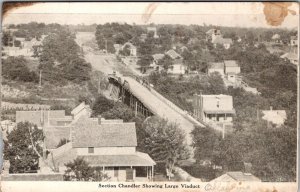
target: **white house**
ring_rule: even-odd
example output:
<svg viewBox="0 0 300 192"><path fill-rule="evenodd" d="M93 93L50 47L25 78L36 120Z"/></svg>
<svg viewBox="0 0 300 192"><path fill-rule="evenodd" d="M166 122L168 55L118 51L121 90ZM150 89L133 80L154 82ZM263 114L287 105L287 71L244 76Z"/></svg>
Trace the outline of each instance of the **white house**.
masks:
<svg viewBox="0 0 300 192"><path fill-rule="evenodd" d="M298 46L298 40L297 36L291 36L290 43L291 46Z"/></svg>
<svg viewBox="0 0 300 192"><path fill-rule="evenodd" d="M287 118L287 115L285 110L273 110L271 106L270 110L263 110L262 113L263 114L262 119L263 119L276 125L277 126L283 125Z"/></svg>
<svg viewBox="0 0 300 192"><path fill-rule="evenodd" d="M236 172L228 172L212 180L211 182L261 182L261 180L250 173Z"/></svg>
<svg viewBox="0 0 300 192"><path fill-rule="evenodd" d="M130 51L130 56L137 56L137 49L132 43L128 42L124 44L121 49L123 50L125 47L128 47Z"/></svg>
<svg viewBox="0 0 300 192"><path fill-rule="evenodd" d="M238 77L237 76L241 71L240 67L235 60L225 60L224 63L224 70L227 77L227 80L233 83L237 83L237 82Z"/></svg>
<svg viewBox="0 0 300 192"><path fill-rule="evenodd" d="M155 163L148 154L136 151L137 142L136 131L134 122L125 123L119 120L112 120L107 123L105 119L92 118L85 116L81 116L73 125L71 129L71 140L66 144L56 149L52 150L50 154L47 156L46 160L50 166L58 168L59 172L63 172L67 169L64 164L72 161L77 158L82 158L92 167L97 171L105 174L109 177L109 181L148 181L153 179L154 169ZM49 167L42 163L42 167L41 172L49 172Z"/></svg>
<svg viewBox="0 0 300 192"><path fill-rule="evenodd" d="M220 74L222 78L223 76L224 78L225 73L224 72L224 62L211 62L213 63L209 63L208 70L207 72L209 75L216 72Z"/></svg>
<svg viewBox="0 0 300 192"><path fill-rule="evenodd" d="M286 53L280 56L282 58L287 60L291 62L292 64L297 65L299 64L299 59L298 54L289 52L290 53Z"/></svg>
<svg viewBox="0 0 300 192"><path fill-rule="evenodd" d="M207 31L206 34L206 40L208 41L212 41L219 37L221 37L221 33L219 29L211 29Z"/></svg>
<svg viewBox="0 0 300 192"><path fill-rule="evenodd" d="M168 69L168 73L180 75L181 74L185 74L187 70L187 66L185 66L185 65L181 63L176 63L178 64L174 64Z"/></svg>
<svg viewBox="0 0 300 192"><path fill-rule="evenodd" d="M233 43L232 39L230 38L224 38L220 36L217 36L216 38L212 40L212 44L213 44L215 48L218 44L223 46L225 49L229 49Z"/></svg>
<svg viewBox="0 0 300 192"><path fill-rule="evenodd" d="M231 123L235 114L235 110L233 107L233 100L232 96L226 95L204 95L200 94L200 95L195 94L194 97L193 101L194 111L194 116L204 122L209 123L217 122L226 123Z"/></svg>
<svg viewBox="0 0 300 192"><path fill-rule="evenodd" d="M158 34L157 33L157 28L155 27L147 27L147 32L150 33L148 32L153 32L154 34L153 38L154 37L155 38L159 38Z"/></svg>

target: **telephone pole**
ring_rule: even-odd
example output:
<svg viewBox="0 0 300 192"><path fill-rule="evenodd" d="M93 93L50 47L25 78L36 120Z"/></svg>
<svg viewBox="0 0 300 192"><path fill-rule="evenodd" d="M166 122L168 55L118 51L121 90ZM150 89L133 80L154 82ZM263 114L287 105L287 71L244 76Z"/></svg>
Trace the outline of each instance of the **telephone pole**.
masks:
<svg viewBox="0 0 300 192"><path fill-rule="evenodd" d="M40 70L39 77L39 87L43 86L42 85L42 70Z"/></svg>

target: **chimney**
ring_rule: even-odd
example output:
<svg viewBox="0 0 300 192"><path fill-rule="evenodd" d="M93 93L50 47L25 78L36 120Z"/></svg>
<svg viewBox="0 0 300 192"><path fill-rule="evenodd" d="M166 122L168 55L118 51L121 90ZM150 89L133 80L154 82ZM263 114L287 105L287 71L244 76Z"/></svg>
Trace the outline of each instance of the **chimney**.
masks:
<svg viewBox="0 0 300 192"><path fill-rule="evenodd" d="M271 105L270 108L271 112L273 109L273 107Z"/></svg>

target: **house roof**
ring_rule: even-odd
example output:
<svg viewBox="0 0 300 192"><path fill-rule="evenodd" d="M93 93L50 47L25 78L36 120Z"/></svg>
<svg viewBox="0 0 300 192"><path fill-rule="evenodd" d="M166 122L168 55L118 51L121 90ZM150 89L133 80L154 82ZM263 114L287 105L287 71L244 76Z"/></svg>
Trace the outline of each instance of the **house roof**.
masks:
<svg viewBox="0 0 300 192"><path fill-rule="evenodd" d="M239 66L235 60L226 60L224 61L225 67L239 67Z"/></svg>
<svg viewBox="0 0 300 192"><path fill-rule="evenodd" d="M170 50L166 52L166 55L170 56L172 59L176 59L181 58L181 54L180 56L175 50L171 49Z"/></svg>
<svg viewBox="0 0 300 192"><path fill-rule="evenodd" d="M82 158L88 162L90 166L151 166L156 164L150 157L148 154L137 152L137 153L125 155L93 155L83 156L79 156L77 157Z"/></svg>
<svg viewBox="0 0 300 192"><path fill-rule="evenodd" d="M272 37L273 41L275 39L280 39L280 35L278 34L274 34Z"/></svg>
<svg viewBox="0 0 300 192"><path fill-rule="evenodd" d="M224 63L222 62L213 62L209 64L209 68L212 69L224 69Z"/></svg>
<svg viewBox="0 0 300 192"><path fill-rule="evenodd" d="M130 42L126 42L122 47L123 50L126 46L129 46L131 50L132 49L136 49L136 47Z"/></svg>
<svg viewBox="0 0 300 192"><path fill-rule="evenodd" d="M285 110L264 110L262 111L263 115L262 119L266 120L278 125L283 124L286 119L287 119L287 115Z"/></svg>
<svg viewBox="0 0 300 192"><path fill-rule="evenodd" d="M152 56L154 60L158 60L163 59L164 55L165 54L156 54L152 55Z"/></svg>
<svg viewBox="0 0 300 192"><path fill-rule="evenodd" d="M239 181L261 181L261 180L250 173L236 172L227 172L226 174L233 178L234 180Z"/></svg>
<svg viewBox="0 0 300 192"><path fill-rule="evenodd" d="M214 33L222 34L220 32L220 30L216 29L211 29L207 31L206 34L211 35Z"/></svg>
<svg viewBox="0 0 300 192"><path fill-rule="evenodd" d="M221 109L217 110L213 110L205 109L203 111L207 114L225 114L223 113L230 114L235 114L235 109L227 110Z"/></svg>
<svg viewBox="0 0 300 192"><path fill-rule="evenodd" d="M233 39L229 38L218 37L220 36L217 37L214 39L212 41L213 44L223 44L221 45L226 44L232 44L232 40Z"/></svg>
<svg viewBox="0 0 300 192"><path fill-rule="evenodd" d="M44 128L45 144L47 149L53 149L57 148L58 143L59 145L60 140L65 139L69 140L70 138L70 133L71 127L69 126L55 126L51 127L46 127Z"/></svg>
<svg viewBox="0 0 300 192"><path fill-rule="evenodd" d="M137 141L136 134L135 123L128 123L102 124L98 124L98 121L93 120L84 116L81 116L78 121L74 125L74 130L72 134L73 147L99 147L128 146L137 146Z"/></svg>
<svg viewBox="0 0 300 192"><path fill-rule="evenodd" d="M299 59L297 54L293 53L286 53L281 56L280 57L282 58L286 58L290 60L298 60Z"/></svg>
<svg viewBox="0 0 300 192"><path fill-rule="evenodd" d="M16 111L16 123L28 121L29 122L35 124L39 127L43 126L42 125L42 122L47 123L49 119L54 118L61 118L65 117L65 111L63 110L46 110L44 111Z"/></svg>

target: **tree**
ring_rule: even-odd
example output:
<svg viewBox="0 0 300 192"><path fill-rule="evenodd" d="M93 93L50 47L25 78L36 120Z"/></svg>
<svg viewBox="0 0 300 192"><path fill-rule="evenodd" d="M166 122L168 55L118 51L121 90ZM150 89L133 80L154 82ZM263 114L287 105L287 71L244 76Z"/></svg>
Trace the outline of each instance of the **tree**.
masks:
<svg viewBox="0 0 300 192"><path fill-rule="evenodd" d="M4 46L13 46L13 42L12 44L13 38L10 32L4 32L2 38L2 42Z"/></svg>
<svg viewBox="0 0 300 192"><path fill-rule="evenodd" d="M164 162L168 171L172 172L175 164L180 160L188 159L190 154L189 151L188 146L186 143L184 131L180 129L178 125L173 123L169 123L166 119L162 119L158 117L154 116L154 117L147 118L143 124L143 129L145 130L146 134L141 148L152 157L155 161L159 162Z"/></svg>
<svg viewBox="0 0 300 192"><path fill-rule="evenodd" d="M67 169L65 172L64 176L64 180L67 181L100 181L107 180L110 178L106 175L108 174L104 174L101 172L97 171L91 167L89 165L86 161L82 158L77 157L73 162L66 163L65 165Z"/></svg>
<svg viewBox="0 0 300 192"><path fill-rule="evenodd" d="M28 122L19 122L16 127L8 134L5 148L4 149L4 158L10 162L10 170L9 168L10 173L16 173L35 172L39 169L39 162L40 154L42 154L42 143L44 138L43 131L37 128L37 126L32 124Z"/></svg>
<svg viewBox="0 0 300 192"><path fill-rule="evenodd" d="M118 102L111 108L111 109L103 113L102 114L103 117L107 119L122 119L126 122L130 121L135 115L133 110L126 105L122 103Z"/></svg>
<svg viewBox="0 0 300 192"><path fill-rule="evenodd" d="M70 142L68 139L64 138L62 138L59 142L56 147L59 148L59 147L64 145L69 142Z"/></svg>
<svg viewBox="0 0 300 192"><path fill-rule="evenodd" d="M113 101L106 98L105 96L101 95L97 97L92 107L92 111L93 111L92 115L95 116L101 115L103 113L113 108L114 104L114 102Z"/></svg>
<svg viewBox="0 0 300 192"><path fill-rule="evenodd" d="M162 59L158 61L158 65L164 66L162 67L166 70L170 68L169 67L173 65L173 61L171 57L167 55L165 55Z"/></svg>
<svg viewBox="0 0 300 192"><path fill-rule="evenodd" d="M141 72L144 73L146 72L147 67L149 67L149 66L153 61L153 57L150 55L144 55L138 60L137 64L141 67Z"/></svg>

